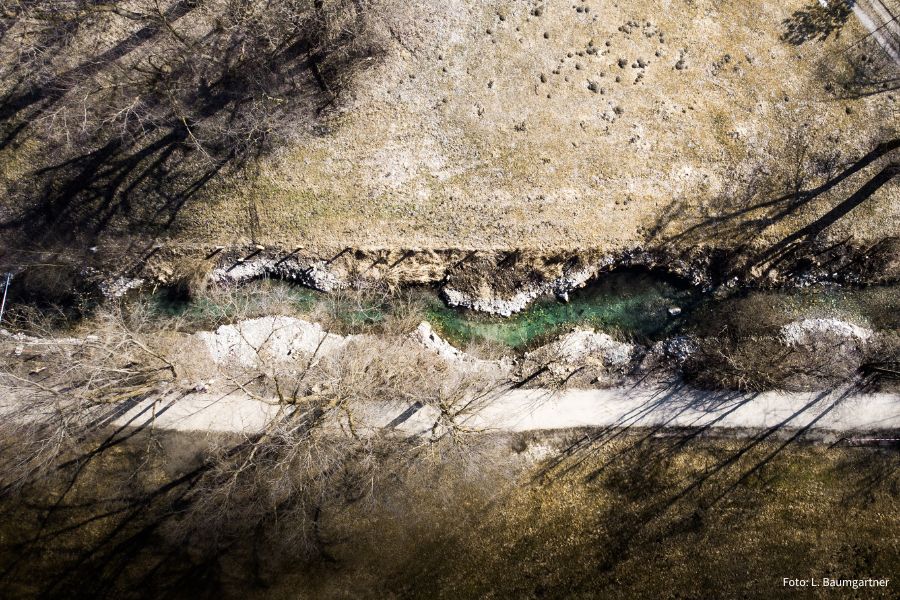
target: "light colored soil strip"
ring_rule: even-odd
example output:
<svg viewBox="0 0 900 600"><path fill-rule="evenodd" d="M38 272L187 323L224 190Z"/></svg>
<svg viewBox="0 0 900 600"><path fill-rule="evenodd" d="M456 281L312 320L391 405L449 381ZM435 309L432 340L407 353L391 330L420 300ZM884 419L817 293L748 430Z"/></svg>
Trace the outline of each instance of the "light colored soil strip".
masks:
<svg viewBox="0 0 900 600"><path fill-rule="evenodd" d="M720 392L703 392L686 388L661 388L640 387L597 390L568 390L555 394L545 390L506 390L483 402L479 409L458 419L457 423L468 430L513 432L581 427L737 428L762 429L777 427L788 429L806 428L847 432L900 429L900 395L853 393L839 390L829 392L740 394ZM186 431L249 432L258 431L279 414L279 406L248 398L238 392L230 394L193 394L158 407L155 416L147 409L150 401L139 404L116 420L115 425L146 426ZM360 428L390 428L404 434L420 434L430 431L437 417L436 411L427 406L411 412L408 406L384 403L360 408L353 416Z"/></svg>

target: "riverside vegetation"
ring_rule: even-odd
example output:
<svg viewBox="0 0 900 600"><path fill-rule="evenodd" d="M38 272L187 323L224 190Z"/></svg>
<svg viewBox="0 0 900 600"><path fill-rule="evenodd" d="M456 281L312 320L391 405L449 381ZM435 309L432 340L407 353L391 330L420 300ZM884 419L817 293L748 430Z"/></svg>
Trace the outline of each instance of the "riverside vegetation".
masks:
<svg viewBox="0 0 900 600"><path fill-rule="evenodd" d="M714 432L634 430L534 432L512 435L467 429L458 418L469 399L498 384L496 373L450 364L408 337L422 319L430 319L481 360L516 360L511 377L528 377L543 343L575 326L603 326L624 341L651 346L660 340L687 335L699 341L694 360L648 367L641 361L610 372L594 385L679 376L713 388L796 389L849 383L859 389L892 389L898 323L894 287L816 288L781 293L757 292L720 300L648 272L619 272L601 278L565 302L543 299L512 321L445 308L430 290L349 289L327 295L267 279L239 287L195 286L187 297L163 290L90 308L79 320L22 305L11 308L13 326L39 336L26 344L14 337L0 342L11 362L2 377L6 397L28 399L24 409L5 414L2 477L3 542L0 548L5 589L14 597L67 595L77 597L297 597L505 597L640 596L648 591L752 593L760 581L740 575L749 567L780 578L782 568L811 568L839 576L891 570L899 558L889 533L896 525L897 458L893 448L858 448L838 436L830 446L810 444L803 432L775 427L746 437ZM160 410L212 373L189 342L192 332L270 314L296 315L323 323L328 330L366 335L337 355L298 355L287 367L271 364L220 372L246 394L291 407L258 433L198 435L109 425L127 404L157 394ZM439 407L441 425L422 439L356 431L353 414L373 399ZM825 336L823 344L791 348L779 339L784 326L805 319L856 321L883 336L865 349ZM493 565L503 576L485 576L484 565ZM712 574L699 581L694 574L698 565ZM543 376L532 383L567 385ZM828 531L810 541L807 531ZM688 568L678 557L695 556Z"/></svg>
<svg viewBox="0 0 900 600"><path fill-rule="evenodd" d="M851 409L868 418L866 397L889 407L900 391L900 217L897 65L880 40L897 32L888 22L874 36L855 15L875 3L803 0L619 0L455 0L9 0L0 11L0 271L14 273L0 332L0 596L7 598L795 598L784 577L894 577L900 566L900 480L894 414L874 415L870 431L825 430L819 417ZM472 426L494 393L601 392L643 390L661 425L637 427L629 414L609 426L508 432ZM757 428L727 429L719 421L756 397L804 399L792 415ZM200 405L225 413L222 426L189 431L166 428L166 417ZM671 426L682 409L706 414L702 426ZM266 411L259 428L240 421L248 404ZM384 405L391 408L386 425L369 425ZM414 416L428 421L419 431L400 427ZM865 597L895 597L894 584Z"/></svg>

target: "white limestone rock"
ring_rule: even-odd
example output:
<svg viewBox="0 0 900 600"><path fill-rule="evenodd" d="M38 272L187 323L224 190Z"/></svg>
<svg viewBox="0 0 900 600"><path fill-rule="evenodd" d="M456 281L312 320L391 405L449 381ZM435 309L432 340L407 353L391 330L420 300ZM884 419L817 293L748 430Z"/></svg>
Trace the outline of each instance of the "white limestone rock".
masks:
<svg viewBox="0 0 900 600"><path fill-rule="evenodd" d="M237 324L220 326L215 332L200 332L194 335L205 344L213 361L218 364L233 363L248 367L256 366L265 361L287 362L299 356L313 354L326 355L340 350L352 336L345 337L326 332L319 324L287 316L270 316L243 321Z"/></svg>
<svg viewBox="0 0 900 600"><path fill-rule="evenodd" d="M566 362L573 364L581 363L590 358L600 358L604 366L615 368L622 367L630 363L635 356L637 349L635 345L616 341L607 334L588 329L578 329L559 338L553 345L558 356Z"/></svg>
<svg viewBox="0 0 900 600"><path fill-rule="evenodd" d="M850 341L863 344L867 342L874 334L872 330L835 318L815 318L795 321L781 327L781 337L788 346L808 346L823 342L837 340Z"/></svg>

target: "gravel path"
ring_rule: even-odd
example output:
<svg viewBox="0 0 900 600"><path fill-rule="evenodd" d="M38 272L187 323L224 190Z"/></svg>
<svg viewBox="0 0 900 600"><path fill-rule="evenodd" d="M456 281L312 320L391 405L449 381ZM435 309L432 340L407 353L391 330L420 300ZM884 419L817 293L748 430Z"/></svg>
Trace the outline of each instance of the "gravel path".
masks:
<svg viewBox="0 0 900 600"><path fill-rule="evenodd" d="M900 66L900 21L898 17L900 5L891 7L883 0L857 0L852 3L852 9L856 17L870 33L870 34L896 63ZM827 7L828 3L824 0L819 1Z"/></svg>
<svg viewBox="0 0 900 600"><path fill-rule="evenodd" d="M480 403L477 409L458 416L456 422L470 430L515 432L583 427L619 427L761 429L775 427L790 429L816 429L846 432L900 429L900 394L867 394L841 390L811 393L768 392L756 394L699 391L685 387L634 387L630 388L568 390L558 393L540 389L501 391ZM251 432L260 430L279 413L279 406L248 398L236 392L192 394L178 399L157 401L154 414L153 402L146 401L133 407L113 421L116 425L137 426L145 425L178 430ZM354 418L359 428L389 428L405 434L421 434L430 431L438 416L435 408L380 404L355 409Z"/></svg>

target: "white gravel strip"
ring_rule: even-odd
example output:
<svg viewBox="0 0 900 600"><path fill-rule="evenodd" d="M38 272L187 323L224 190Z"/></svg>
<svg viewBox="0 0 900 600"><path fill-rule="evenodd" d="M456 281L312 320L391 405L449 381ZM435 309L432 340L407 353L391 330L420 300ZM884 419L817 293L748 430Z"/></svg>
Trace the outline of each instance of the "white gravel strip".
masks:
<svg viewBox="0 0 900 600"><path fill-rule="evenodd" d="M858 431L900 429L900 394L863 394L842 392L794 393L768 392L754 395L699 391L686 388L666 389L638 388L568 390L554 394L546 390L506 390L480 403L479 409L458 418L458 423L475 430L513 432L581 427L698 427L763 429L776 426L792 429L806 428L839 431ZM249 398L237 391L231 394L196 393L170 403L159 402L154 416L148 400L139 404L114 421L116 425L147 426L185 431L229 431L247 433L260 430L279 413L279 406ZM353 415L358 428L391 428L404 434L418 434L430 431L436 419L436 411L428 407L416 408L385 404L360 407Z"/></svg>

